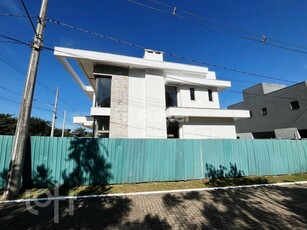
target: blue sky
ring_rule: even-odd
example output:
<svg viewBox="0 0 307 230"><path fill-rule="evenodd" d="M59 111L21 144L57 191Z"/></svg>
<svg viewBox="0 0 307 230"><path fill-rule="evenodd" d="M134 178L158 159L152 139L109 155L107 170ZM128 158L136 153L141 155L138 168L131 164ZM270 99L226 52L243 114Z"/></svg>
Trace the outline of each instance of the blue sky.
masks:
<svg viewBox="0 0 307 230"><path fill-rule="evenodd" d="M298 82L306 80L307 76L307 55L276 48L259 42L254 42L209 29L186 20L139 6L125 0L102 1L98 0L49 0L47 17L57 20L95 32L151 48L214 64ZM234 0L230 1L220 0L187 1L183 0L160 1L169 5L176 6L178 15L184 10L212 19L227 25L295 44L307 47L307 2L303 0ZM48 120L52 119L51 108L44 102L54 103L54 92L50 91L58 86L60 90L59 113L56 126L61 127L63 116L63 111L67 109L68 117L67 126L73 129L72 117L78 115L88 115L91 102L57 60L51 51L42 50L34 98L41 101L35 101L32 115ZM59 46L140 57L143 55L143 50L56 25L48 22L45 32L45 45L49 47ZM0 81L0 86L7 89L22 94L30 53L30 48L21 44L4 43L5 39L0 38L0 66L1 70ZM27 18L20 18L0 16L0 33L9 36L30 42L33 36L33 31ZM232 81L232 89L238 91L260 82L271 82L289 85L289 83L265 79L228 71L208 66L210 70L216 71L218 79ZM19 111L20 96L4 90L0 88L0 113L9 113L17 115ZM25 13L19 0L0 0L0 13ZM243 95L237 93L226 91L220 94L221 107L226 107L241 100ZM24 0L31 15L38 15L41 2L40 0ZM141 3L172 12L171 8L165 7L146 0L134 0ZM165 60L193 64L186 61L165 56ZM3 60L14 65L15 69L7 65ZM201 21L212 26L209 22ZM306 52L307 49L299 49Z"/></svg>

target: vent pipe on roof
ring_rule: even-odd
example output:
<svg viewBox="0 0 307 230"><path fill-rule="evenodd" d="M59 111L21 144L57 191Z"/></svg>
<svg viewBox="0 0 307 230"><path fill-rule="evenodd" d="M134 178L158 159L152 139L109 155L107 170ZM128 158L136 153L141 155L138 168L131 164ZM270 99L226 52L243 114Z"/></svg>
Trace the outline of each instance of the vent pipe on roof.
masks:
<svg viewBox="0 0 307 230"><path fill-rule="evenodd" d="M163 52L159 51L152 50L148 49L145 49L144 52L144 57L142 58L149 60L159 61L163 61Z"/></svg>

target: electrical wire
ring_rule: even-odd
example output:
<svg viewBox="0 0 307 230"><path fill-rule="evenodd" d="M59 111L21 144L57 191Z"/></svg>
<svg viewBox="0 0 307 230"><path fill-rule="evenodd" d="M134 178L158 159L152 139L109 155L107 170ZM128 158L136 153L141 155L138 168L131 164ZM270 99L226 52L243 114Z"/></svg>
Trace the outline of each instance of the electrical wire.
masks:
<svg viewBox="0 0 307 230"><path fill-rule="evenodd" d="M253 41L258 43L265 44L281 49L303 54L307 54L307 51L297 50L299 49L290 48L275 44L271 42L268 42L269 37L263 35L255 34L248 32L244 32L245 33L256 35L262 37L256 38L258 39L254 38L245 36L231 32L215 27L208 25L190 18L184 17L184 16L177 13L177 7L171 7L174 9L173 12L166 11L161 9L144 4L133 0L127 0L127 1L140 6L146 8L159 12L177 17L195 24L205 27L205 28L218 31L222 33L234 36L247 40ZM275 39L270 39L273 41L279 42L279 40ZM235 29L235 31L239 31L242 32L244 31L240 30L241 29ZM159 1L151 1L156 3ZM307 48L303 47L299 48L307 49ZM285 41L281 43L286 44ZM295 45L293 46L297 47L299 46ZM235 28L231 28L233 31L234 29ZM188 13L191 14L192 16L192 13ZM228 29L230 29L230 28L229 26ZM200 16L197 17L200 18ZM165 5L167 4L162 4ZM176 8L176 13L175 11ZM201 18L204 19L206 18Z"/></svg>
<svg viewBox="0 0 307 230"><path fill-rule="evenodd" d="M265 37L267 40L271 40L279 43L303 49L307 49L307 47L279 40L279 39L272 38L271 36L265 36L262 34L257 33L244 30L236 27L230 26L212 19L207 17L201 16L196 14L182 9L177 7L166 4L156 0L149 0L147 1L151 2L164 6L168 7L172 9L176 9L176 12L180 11L184 13L203 20L210 22L228 29L236 31L242 33L248 34L254 36L261 37L261 38Z"/></svg>
<svg viewBox="0 0 307 230"><path fill-rule="evenodd" d="M3 90L19 96L22 96L22 94L16 92L6 88L0 86L0 90L1 88ZM39 99L34 98L33 101L39 102L50 105L54 105L53 104Z"/></svg>
<svg viewBox="0 0 307 230"><path fill-rule="evenodd" d="M0 99L8 102L20 105L22 103L9 99L5 98L0 96ZM51 112L54 112L51 110L40 108L33 106L31 107L38 110L39 110Z"/></svg>
<svg viewBox="0 0 307 230"><path fill-rule="evenodd" d="M245 71L239 70L232 68L219 65L210 63L207 62L194 59L171 53L165 52L164 53L165 55L186 61L212 67L229 71L243 74L267 79L290 83L299 83L297 82L276 77L268 76L261 74ZM89 34L91 34L99 37L102 38L110 40L134 47L144 49L148 49L145 46L139 45L119 39L94 32L74 26L55 20L47 18L46 20L53 23L72 29ZM46 46L43 48L54 51L54 49Z"/></svg>
<svg viewBox="0 0 307 230"><path fill-rule="evenodd" d="M88 31L87 30L72 26L50 19L47 19L47 20L52 22L56 22L56 24L60 24L63 25L68 26L73 29L81 30L83 32L90 33L97 36L97 35L104 38L111 38L111 37ZM204 63L200 61L195 60L186 58L184 57L169 53L167 53L168 55L177 57L178 58L186 60L188 59L188 61L195 62L202 64L207 64L209 63ZM123 41L119 39L112 38L113 41L120 42L124 42L124 44L131 45L132 45L139 48L145 49L145 47L144 46L136 45L132 43ZM273 77L263 76L262 77L274 80L283 81L293 83L297 83L299 82L290 81L283 79ZM74 110L71 105L60 98L61 101L68 105ZM43 47L48 50L54 51L54 49L49 47ZM239 71L241 73L249 74L253 74L254 76L254 73L250 73ZM230 91L241 94L241 92L236 92L233 90L228 90ZM283 97L283 99L296 99L294 98L289 98ZM230 70L226 67L220 67L224 69ZM239 70L232 69L232 71L238 72L237 71ZM260 77L257 73L256 76ZM253 94L256 96L260 96L261 95L257 95ZM215 64L211 64L214 65L216 68ZM281 97L277 97L280 98L281 100Z"/></svg>
<svg viewBox="0 0 307 230"><path fill-rule="evenodd" d="M0 61L1 61L9 66L18 72L22 75L24 76L26 75L25 71L24 71L20 68L13 62L9 60L0 54ZM44 88L53 92L55 91L51 88L37 81L37 84ZM37 99L34 98L33 100L35 101L44 103L48 105L53 105L53 103L51 103ZM69 103L65 101L60 97L59 96L59 100L60 100L66 104L73 110L75 110ZM19 41L18 42L16 41L17 44L25 44L25 42ZM14 38L6 36L8 40L9 39L12 40L16 38ZM14 93L19 95L22 96L21 94L14 92ZM2 86L1 88L3 88Z"/></svg>
<svg viewBox="0 0 307 230"><path fill-rule="evenodd" d="M29 17L30 16L32 18L36 17L37 16L32 16L31 15L27 16L29 15L17 14L13 14L5 13L0 13L0 16L17 17Z"/></svg>
<svg viewBox="0 0 307 230"><path fill-rule="evenodd" d="M26 13L27 17L28 18L34 32L37 37L39 35L37 33L34 25L30 15L25 4L23 0L21 0L22 5Z"/></svg>
<svg viewBox="0 0 307 230"><path fill-rule="evenodd" d="M30 47L31 47L31 43L22 41L18 39L10 37L11 36L5 36L7 35L0 34L0 37L4 38L8 40L17 42L18 43L26 45Z"/></svg>
<svg viewBox="0 0 307 230"><path fill-rule="evenodd" d="M145 47L128 42L123 41L119 39L117 39L107 36L92 32L76 27L65 24L58 21L55 21L51 19L47 19L47 20L52 22L56 22L56 24L65 25L63 26L69 27L73 29L77 29L77 30L95 35L103 38L110 39L114 41L119 42L139 48L145 49ZM173 56L178 58L190 61L208 65L208 63L192 59L187 58L177 55L169 53L166 53L170 56ZM276 80L289 82L294 83L298 83L296 82L290 81L283 79L265 76L263 76L263 77ZM247 72L244 72L234 69L231 70L233 71L247 74ZM44 47L45 49L54 51L54 49L49 47ZM6 36L4 37L11 40L16 40L16 39ZM18 42L20 42L23 44L28 44L24 42L18 40ZM221 67L221 68L229 70L229 68L225 67ZM257 75L259 74L249 73L250 74L258 76ZM216 67L216 65L212 64L211 65ZM289 98L283 98L286 99L291 99Z"/></svg>

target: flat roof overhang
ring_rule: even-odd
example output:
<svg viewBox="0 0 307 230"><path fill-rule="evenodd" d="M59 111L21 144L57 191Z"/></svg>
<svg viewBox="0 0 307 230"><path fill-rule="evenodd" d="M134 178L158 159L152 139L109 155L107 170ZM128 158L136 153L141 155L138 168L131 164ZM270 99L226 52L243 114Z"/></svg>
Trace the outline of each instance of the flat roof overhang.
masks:
<svg viewBox="0 0 307 230"><path fill-rule="evenodd" d="M195 74L202 74L200 75L208 74L208 68L199 66L177 63L171 62L150 60L142 58L131 57L122 55L118 55L106 53L90 51L74 49L58 47L55 47L54 51L54 55L58 57L72 58L81 62L86 61L90 61L95 64L99 64L100 63L115 66L127 68L149 69L164 70L171 70L185 72L189 72Z"/></svg>
<svg viewBox="0 0 307 230"><path fill-rule="evenodd" d="M144 69L147 70L159 70L164 72L166 84L182 84L203 85L215 88L218 90L222 90L231 86L231 82L213 79L209 76L210 72L207 67L198 66L178 63L162 61L150 60L146 59L106 53L83 50L59 47L55 47L54 54L87 95L93 100L93 92L95 88L94 66L99 64L108 65L126 68ZM85 86L80 77L76 72L67 59L72 59L76 61L88 80L91 86Z"/></svg>
<svg viewBox="0 0 307 230"><path fill-rule="evenodd" d="M231 87L231 83L228 81L224 81L212 79L202 78L190 76L181 76L167 75L165 78L165 84L168 85L187 85L200 86L204 86L214 88L218 91L220 91L228 88Z"/></svg>
<svg viewBox="0 0 307 230"><path fill-rule="evenodd" d="M217 109L197 108L190 108L174 107L170 107L166 109L166 116L167 118L176 117L180 118L181 117L195 117L214 118L249 118L250 114L248 110L235 110Z"/></svg>

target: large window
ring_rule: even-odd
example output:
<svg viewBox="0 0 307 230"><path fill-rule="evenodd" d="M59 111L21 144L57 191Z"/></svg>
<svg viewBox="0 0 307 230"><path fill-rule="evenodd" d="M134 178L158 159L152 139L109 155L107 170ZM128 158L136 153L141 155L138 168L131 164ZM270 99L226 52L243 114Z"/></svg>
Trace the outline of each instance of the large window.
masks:
<svg viewBox="0 0 307 230"><path fill-rule="evenodd" d="M96 79L96 106L99 107L110 107L111 91L111 77L105 76L98 76Z"/></svg>
<svg viewBox="0 0 307 230"><path fill-rule="evenodd" d="M166 86L165 89L166 106L166 108L171 107L177 107L177 87L175 86Z"/></svg>

